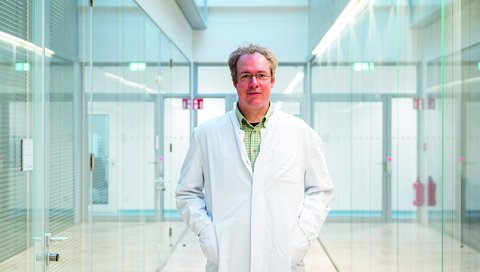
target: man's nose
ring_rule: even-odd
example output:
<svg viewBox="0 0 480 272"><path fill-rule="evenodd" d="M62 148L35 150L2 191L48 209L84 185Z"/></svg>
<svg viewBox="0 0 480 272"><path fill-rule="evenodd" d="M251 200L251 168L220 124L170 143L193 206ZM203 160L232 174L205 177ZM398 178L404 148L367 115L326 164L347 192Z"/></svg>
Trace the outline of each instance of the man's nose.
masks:
<svg viewBox="0 0 480 272"><path fill-rule="evenodd" d="M249 81L249 85L251 86L252 85L258 85L258 80L256 76L252 76Z"/></svg>

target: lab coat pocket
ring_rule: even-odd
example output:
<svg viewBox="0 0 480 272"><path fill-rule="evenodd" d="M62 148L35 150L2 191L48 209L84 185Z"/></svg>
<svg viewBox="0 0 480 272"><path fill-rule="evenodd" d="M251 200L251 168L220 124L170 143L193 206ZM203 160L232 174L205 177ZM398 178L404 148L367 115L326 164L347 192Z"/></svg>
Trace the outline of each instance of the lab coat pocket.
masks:
<svg viewBox="0 0 480 272"><path fill-rule="evenodd" d="M310 246L310 241L298 224L296 224L293 229L293 231L291 241L291 259L292 267L298 265L302 265L304 257L305 257Z"/></svg>
<svg viewBox="0 0 480 272"><path fill-rule="evenodd" d="M297 175L299 164L300 164L298 152L291 150L273 149L272 151L270 160L271 164L271 175L274 181L279 182L295 183L299 182Z"/></svg>
<svg viewBox="0 0 480 272"><path fill-rule="evenodd" d="M218 246L214 225L212 224L204 230L199 234L199 241L201 249L205 257L211 262L215 264L218 264Z"/></svg>

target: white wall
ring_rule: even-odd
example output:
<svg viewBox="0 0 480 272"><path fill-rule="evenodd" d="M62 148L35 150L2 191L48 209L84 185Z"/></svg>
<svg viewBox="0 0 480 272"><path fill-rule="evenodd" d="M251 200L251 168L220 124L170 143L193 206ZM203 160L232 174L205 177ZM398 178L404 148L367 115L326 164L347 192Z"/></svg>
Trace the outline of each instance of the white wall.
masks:
<svg viewBox="0 0 480 272"><path fill-rule="evenodd" d="M309 2L311 11L310 22L310 28L308 40L308 51L312 52L315 47L334 22L339 15L343 10L348 3L349 0L310 0Z"/></svg>
<svg viewBox="0 0 480 272"><path fill-rule="evenodd" d="M226 63L229 54L239 46L247 42L253 42L270 48L276 55L280 62L305 62L307 54L308 26L307 6L301 7L266 7L244 8L215 7L209 8L208 26L206 30L198 31L194 31L193 35L194 49L193 47L194 55L193 61L197 62L219 62Z"/></svg>
<svg viewBox="0 0 480 272"><path fill-rule="evenodd" d="M255 7L280 6L284 7L287 6L291 7L298 6L308 6L308 0L261 0L263 1L254 0L207 0L209 7L217 7L219 6L224 7L228 6L229 7L243 7L247 6L255 8Z"/></svg>
<svg viewBox="0 0 480 272"><path fill-rule="evenodd" d="M193 42L192 30L188 22L174 0L135 0L139 5L173 42L185 55L191 61L193 57L193 52L192 48Z"/></svg>
<svg viewBox="0 0 480 272"><path fill-rule="evenodd" d="M153 103L139 102L95 102L92 106L92 110L93 114L108 114L109 122L109 204L107 208L108 211L126 210L153 210L153 204L154 186L153 182L154 176L154 166L152 163L154 160L154 136L153 121L154 114L153 107Z"/></svg>

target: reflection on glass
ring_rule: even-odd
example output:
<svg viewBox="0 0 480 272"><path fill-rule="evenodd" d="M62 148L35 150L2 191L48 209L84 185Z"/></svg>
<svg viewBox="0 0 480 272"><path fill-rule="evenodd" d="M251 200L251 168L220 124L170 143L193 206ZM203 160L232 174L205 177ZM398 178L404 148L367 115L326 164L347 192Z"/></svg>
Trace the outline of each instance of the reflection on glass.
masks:
<svg viewBox="0 0 480 272"><path fill-rule="evenodd" d="M472 199L479 197L478 172L478 127L473 123L478 114L480 75L477 65L480 58L479 38L474 29L478 28L479 22L472 11L480 9L480 1L370 1L366 9L346 24L346 27L322 54L311 62L311 89L314 108L313 119L315 127L324 140L331 173L336 185L336 198L322 240L340 271L362 271L381 266L383 270L442 271L476 271L480 262L480 237L479 202ZM309 36L318 41L323 33L318 32L320 21L312 17L324 13L321 1L310 1L309 9L310 19ZM384 224L375 224L370 212L360 214L356 211L371 207L375 202L375 208L382 216L377 219ZM370 103L378 103L379 107L365 115L354 108ZM343 108L331 108L337 103L343 103ZM375 167L368 167L365 162L371 162Z"/></svg>
<svg viewBox="0 0 480 272"><path fill-rule="evenodd" d="M179 168L172 160L180 160L170 154L170 141L166 141L165 135L177 135L164 125L171 120L177 120L171 109L166 106L165 101L173 94L190 93L190 63L169 39L134 1L97 1L93 10L93 56L91 73L87 70L85 86L92 86L89 104L89 132L90 141L89 152L93 154L95 165L91 178L89 215L91 219L90 226L91 267L93 271L156 271L168 260L172 246L176 244L185 227L176 218L172 218L162 211L171 205L171 185ZM135 250L124 255L135 244ZM189 130L189 119L184 123ZM178 148L175 143L175 155ZM96 254L100 249L101 255ZM110 257L105 259L105 254Z"/></svg>
<svg viewBox="0 0 480 272"><path fill-rule="evenodd" d="M108 194L109 196L108 182L109 172L108 174L109 164L108 160L109 154L109 120L108 115L96 114L92 116L92 131L90 147L95 155L94 162L94 167L92 177L92 200L93 204L108 204Z"/></svg>
<svg viewBox="0 0 480 272"><path fill-rule="evenodd" d="M275 109L279 109L280 110L289 113L293 115L301 118L302 116L300 104L299 102L293 102L279 101L275 101L274 104Z"/></svg>
<svg viewBox="0 0 480 272"><path fill-rule="evenodd" d="M197 111L197 126L201 125L204 122L215 117L222 116L225 112L225 99L221 98L204 98L203 101L203 105L204 105L203 109Z"/></svg>

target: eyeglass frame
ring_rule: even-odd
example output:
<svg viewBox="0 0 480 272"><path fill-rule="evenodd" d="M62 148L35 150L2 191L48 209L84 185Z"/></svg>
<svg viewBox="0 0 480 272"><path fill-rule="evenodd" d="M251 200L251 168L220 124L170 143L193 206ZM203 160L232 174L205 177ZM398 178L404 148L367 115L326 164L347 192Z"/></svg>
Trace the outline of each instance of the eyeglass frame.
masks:
<svg viewBox="0 0 480 272"><path fill-rule="evenodd" d="M254 77L259 81L266 81L272 77L272 75L269 75L261 72L261 73L254 74L250 73L243 73L238 76L239 80L240 81L244 82L248 82Z"/></svg>

